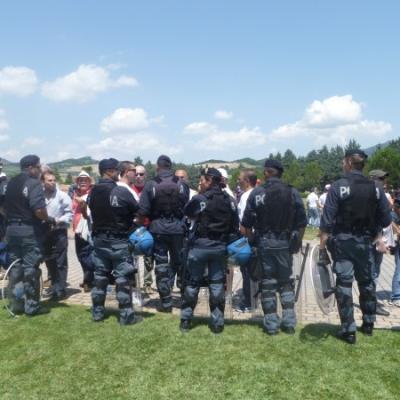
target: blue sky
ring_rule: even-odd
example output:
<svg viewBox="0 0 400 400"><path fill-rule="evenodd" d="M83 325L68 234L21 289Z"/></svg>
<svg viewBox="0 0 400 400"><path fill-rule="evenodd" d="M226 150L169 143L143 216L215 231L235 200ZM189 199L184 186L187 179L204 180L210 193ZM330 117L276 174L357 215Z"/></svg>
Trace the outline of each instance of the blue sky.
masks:
<svg viewBox="0 0 400 400"><path fill-rule="evenodd" d="M97 158L113 156L126 160L139 155L146 160L153 160L161 153L169 153L176 161L195 162L211 158L232 160L243 157L262 158L273 152L290 148L297 154L304 154L313 148L345 143L350 138L355 138L365 147L399 136L399 114L400 28L399 21L400 3L395 1L199 1L56 1L3 1L0 15L0 157L17 160L26 153L36 152L46 161L89 155Z"/></svg>

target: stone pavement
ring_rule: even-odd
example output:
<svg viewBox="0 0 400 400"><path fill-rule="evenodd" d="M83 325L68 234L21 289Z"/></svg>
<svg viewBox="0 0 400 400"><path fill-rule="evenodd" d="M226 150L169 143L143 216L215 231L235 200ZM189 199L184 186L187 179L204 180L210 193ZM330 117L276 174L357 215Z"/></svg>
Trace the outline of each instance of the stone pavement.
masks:
<svg viewBox="0 0 400 400"><path fill-rule="evenodd" d="M325 315L321 312L316 302L313 292L309 269L309 256L306 263L298 301L296 305L297 317L300 324L321 323L339 324L336 306L331 314ZM227 319L243 320L250 319L258 319L262 317L262 311L258 299L256 311L252 313L240 313L233 308L239 303L242 283L240 269L231 267L228 279L227 301L225 315ZM68 304L77 304L90 307L91 303L90 293L84 293L79 285L82 281L82 271L74 250L74 241L70 237L69 244L69 269L68 278L69 286L67 291L68 297L64 302ZM394 257L385 254L377 289L378 300L385 302L390 299L391 287L391 281L394 269ZM158 294L155 293L145 297L143 291L136 289L134 294L137 311L155 312L158 305ZM386 309L391 312L389 317L377 316L377 328L400 329L400 308L386 305ZM201 288L198 305L195 311L196 316L208 316L208 288ZM106 306L113 309L117 307L114 287L110 286L108 292ZM356 305L355 314L358 326L361 322L361 312L358 306L358 290L356 283L353 288L353 294ZM174 306L174 314L179 315L180 293L176 287L173 292ZM294 257L294 275L300 276L300 267L303 257L299 254ZM142 258L139 258L139 286L143 287L143 270L144 266ZM44 265L42 265L44 278L46 274ZM310 250L315 243L310 242ZM142 307L138 304L141 299ZM295 284L298 285L298 279ZM155 280L153 285L155 289ZM231 285L232 289L228 290Z"/></svg>

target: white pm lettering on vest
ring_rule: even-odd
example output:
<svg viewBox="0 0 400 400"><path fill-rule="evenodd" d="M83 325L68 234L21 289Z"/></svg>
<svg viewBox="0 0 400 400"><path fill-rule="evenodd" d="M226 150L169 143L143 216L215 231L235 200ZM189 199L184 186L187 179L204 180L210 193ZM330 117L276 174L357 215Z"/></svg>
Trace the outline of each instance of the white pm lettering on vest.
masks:
<svg viewBox="0 0 400 400"><path fill-rule="evenodd" d="M349 196L350 194L350 186L340 186L339 190L340 192L340 196L342 199L345 195Z"/></svg>
<svg viewBox="0 0 400 400"><path fill-rule="evenodd" d="M376 196L379 201L380 198L380 192L378 188L376 186Z"/></svg>
<svg viewBox="0 0 400 400"><path fill-rule="evenodd" d="M112 196L111 201L111 206L114 207L119 207L118 199L117 196L113 195L115 196Z"/></svg>
<svg viewBox="0 0 400 400"><path fill-rule="evenodd" d="M200 203L200 212L204 211L206 207L206 202L202 201Z"/></svg>
<svg viewBox="0 0 400 400"><path fill-rule="evenodd" d="M236 207L234 202L233 201L230 203L231 205L232 212L233 210L235 212L236 211Z"/></svg>
<svg viewBox="0 0 400 400"><path fill-rule="evenodd" d="M22 192L24 196L24 197L28 198L29 193L28 191L28 187L25 186Z"/></svg>
<svg viewBox="0 0 400 400"><path fill-rule="evenodd" d="M256 207L260 204L264 204L265 198L265 193L261 195L256 195L255 198L255 203Z"/></svg>

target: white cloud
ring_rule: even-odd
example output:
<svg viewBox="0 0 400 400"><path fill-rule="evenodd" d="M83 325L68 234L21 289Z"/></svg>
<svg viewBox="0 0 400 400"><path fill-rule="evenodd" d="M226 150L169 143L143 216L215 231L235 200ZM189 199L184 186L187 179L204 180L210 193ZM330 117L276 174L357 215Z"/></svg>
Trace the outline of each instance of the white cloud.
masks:
<svg viewBox="0 0 400 400"><path fill-rule="evenodd" d="M38 82L38 80L35 71L31 69L26 67L21 67L7 66L0 70L0 94L6 94L13 95L21 97L25 97L35 92Z"/></svg>
<svg viewBox="0 0 400 400"><path fill-rule="evenodd" d="M141 108L118 108L109 116L103 119L100 126L101 131L106 133L128 131L133 132L143 130L150 126L150 122L147 115L146 111Z"/></svg>
<svg viewBox="0 0 400 400"><path fill-rule="evenodd" d="M9 125L6 119L5 118L5 114L4 110L0 109L0 142L3 142L9 140L9 136L7 134L3 133L9 129Z"/></svg>
<svg viewBox="0 0 400 400"><path fill-rule="evenodd" d="M138 85L137 80L133 77L122 75L115 79L111 78L109 69L100 67L95 65L87 65L81 64L76 71L52 81L43 83L42 92L43 96L55 101L72 101L85 102L91 100L98 94L115 88L124 87L134 87Z"/></svg>
<svg viewBox="0 0 400 400"><path fill-rule="evenodd" d="M237 130L222 130L216 125L205 122L194 122L184 127L184 132L192 136L200 136L200 138L196 144L196 146L209 147L217 151L223 151L228 149L237 148L244 149L253 147L263 145L267 142L267 136L261 131L259 127L249 128L245 126Z"/></svg>
<svg viewBox="0 0 400 400"><path fill-rule="evenodd" d="M226 120L230 120L233 116L234 115L233 112L231 112L223 110L219 110L214 113L214 117L217 119Z"/></svg>
<svg viewBox="0 0 400 400"><path fill-rule="evenodd" d="M88 145L87 150L89 154L98 159L111 156L119 158L132 159L137 155L141 155L141 157L154 158L161 153L165 153L173 156L180 153L183 149L179 146L170 146L163 142L157 135L147 132L137 132L135 133L129 133L121 135L117 135L103 139L97 143Z"/></svg>
<svg viewBox="0 0 400 400"><path fill-rule="evenodd" d="M20 151L16 149L9 149L3 152L2 153L2 158L4 158L10 161L15 161L13 162L19 161L22 156Z"/></svg>
<svg viewBox="0 0 400 400"><path fill-rule="evenodd" d="M193 122L185 127L184 130L186 133L193 134L209 134L218 131L218 129L216 125L208 123L209 122Z"/></svg>
<svg viewBox="0 0 400 400"><path fill-rule="evenodd" d="M43 139L36 137L31 136L24 139L22 143L22 147L31 147L41 145L44 141Z"/></svg>
<svg viewBox="0 0 400 400"><path fill-rule="evenodd" d="M355 101L350 94L343 96L334 96L321 101L317 100L312 102L310 106L306 109L302 119L298 121L281 126L271 132L269 138L273 140L283 140L293 138L308 138L311 144L316 145L336 145L334 144L344 145L352 138L357 139L365 143L370 138L382 138L392 130L391 124L383 121L364 120L362 110L364 105Z"/></svg>

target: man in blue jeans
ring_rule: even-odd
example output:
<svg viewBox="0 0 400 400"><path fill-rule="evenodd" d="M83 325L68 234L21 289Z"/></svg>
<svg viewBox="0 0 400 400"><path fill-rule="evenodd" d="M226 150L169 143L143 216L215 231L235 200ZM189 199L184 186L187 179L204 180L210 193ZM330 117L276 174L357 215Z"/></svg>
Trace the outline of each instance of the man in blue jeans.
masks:
<svg viewBox="0 0 400 400"><path fill-rule="evenodd" d="M394 249L395 263L395 269L392 281L392 288L391 303L395 306L400 307L400 195L394 201L392 215L392 224L394 232L396 236L396 245Z"/></svg>

